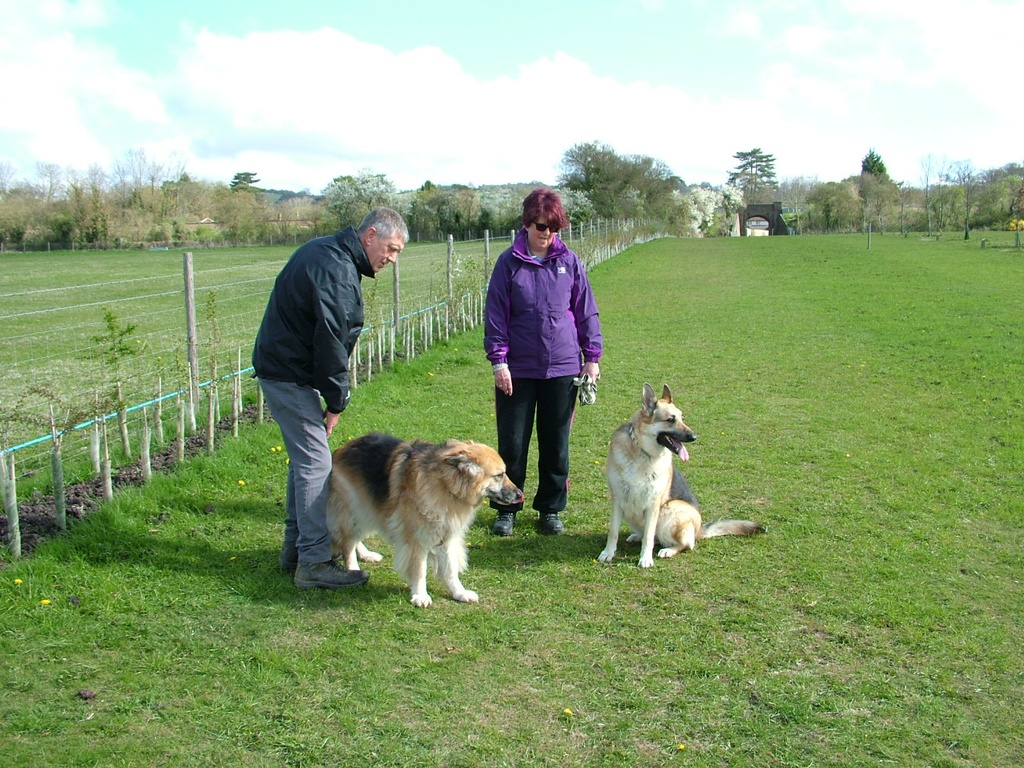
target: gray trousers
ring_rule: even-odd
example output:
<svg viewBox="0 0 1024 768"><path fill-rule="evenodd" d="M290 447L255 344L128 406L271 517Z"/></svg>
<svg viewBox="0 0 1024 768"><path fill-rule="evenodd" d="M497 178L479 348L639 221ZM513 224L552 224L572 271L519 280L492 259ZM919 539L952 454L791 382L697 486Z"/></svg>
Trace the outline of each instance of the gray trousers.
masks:
<svg viewBox="0 0 1024 768"><path fill-rule="evenodd" d="M303 563L317 563L331 560L331 539L327 524L327 508L328 486L332 463L323 414L324 408L318 390L288 382L260 379L259 383L271 412L281 431L289 459L286 496L286 516L283 546L288 547L294 544L297 548L299 561Z"/></svg>

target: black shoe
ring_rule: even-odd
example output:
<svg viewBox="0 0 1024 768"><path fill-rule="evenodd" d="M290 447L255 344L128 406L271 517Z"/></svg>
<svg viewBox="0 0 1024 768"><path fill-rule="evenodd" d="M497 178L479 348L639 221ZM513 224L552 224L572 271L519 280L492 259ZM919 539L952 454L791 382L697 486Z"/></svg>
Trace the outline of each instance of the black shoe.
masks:
<svg viewBox="0 0 1024 768"><path fill-rule="evenodd" d="M299 589L309 589L316 588L333 589L364 584L369 580L369 574L364 570L346 570L333 560L327 562L310 564L299 563L295 571L294 582Z"/></svg>
<svg viewBox="0 0 1024 768"><path fill-rule="evenodd" d="M492 528L492 534L500 536L511 536L513 532L516 512L499 512Z"/></svg>
<svg viewBox="0 0 1024 768"><path fill-rule="evenodd" d="M293 574L298 566L298 552L295 543L286 544L282 548L279 557L279 567L282 572Z"/></svg>
<svg viewBox="0 0 1024 768"><path fill-rule="evenodd" d="M539 523L539 532L545 535L556 535L562 533L564 529L563 522L560 520L557 512L548 512L546 513L541 513Z"/></svg>

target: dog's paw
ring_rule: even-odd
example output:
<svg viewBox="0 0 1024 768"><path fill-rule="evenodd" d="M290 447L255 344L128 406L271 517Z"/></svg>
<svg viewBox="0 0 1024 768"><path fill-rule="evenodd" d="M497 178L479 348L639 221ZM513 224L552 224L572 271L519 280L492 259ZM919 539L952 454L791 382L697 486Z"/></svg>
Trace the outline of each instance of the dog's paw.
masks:
<svg viewBox="0 0 1024 768"><path fill-rule="evenodd" d="M411 601L414 606L421 608L423 608L431 606L433 601L430 595L424 592L425 593L416 593L411 596Z"/></svg>
<svg viewBox="0 0 1024 768"><path fill-rule="evenodd" d="M479 603L479 596L475 591L469 590L464 590L457 593L452 593L453 599L459 602L468 603Z"/></svg>
<svg viewBox="0 0 1024 768"><path fill-rule="evenodd" d="M673 557L681 551L680 548L663 548L659 550L658 555L659 558L669 558Z"/></svg>
<svg viewBox="0 0 1024 768"><path fill-rule="evenodd" d="M368 549L361 543L357 545L356 552L358 558L365 562L380 563L383 559L382 554Z"/></svg>
<svg viewBox="0 0 1024 768"><path fill-rule="evenodd" d="M654 562L652 555L643 555L638 562L638 566L641 568L649 568L653 566Z"/></svg>
<svg viewBox="0 0 1024 768"><path fill-rule="evenodd" d="M642 540L642 534L633 533L628 536L626 540L627 543L634 543L638 542Z"/></svg>
<svg viewBox="0 0 1024 768"><path fill-rule="evenodd" d="M608 563L613 561L615 553L615 550L611 550L605 549L598 556L598 561Z"/></svg>

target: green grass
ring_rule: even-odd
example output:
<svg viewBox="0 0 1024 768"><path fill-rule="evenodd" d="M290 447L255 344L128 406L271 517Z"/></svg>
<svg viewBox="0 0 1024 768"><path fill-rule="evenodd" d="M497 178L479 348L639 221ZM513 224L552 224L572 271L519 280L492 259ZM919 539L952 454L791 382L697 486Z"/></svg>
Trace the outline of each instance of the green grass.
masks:
<svg viewBox="0 0 1024 768"><path fill-rule="evenodd" d="M63 414L70 413L68 427L94 418L96 399L105 401L105 414L113 410L114 382L121 381L124 403L133 407L187 388L188 336L184 296L184 260L181 252L64 252L0 255L0 417L0 448L22 447L15 456L18 468L48 482L50 408L64 428ZM218 377L249 369L252 344L276 276L294 247L272 247L193 250L197 355L201 382L212 377L211 359L216 353ZM447 298L447 243L411 243L402 256L399 304L403 315L414 314ZM392 322L395 270L389 269L376 280L364 280L367 331L378 331ZM453 291L478 291L484 283L482 241L456 243L455 266L462 270L453 282ZM89 477L88 434L81 431L68 433L63 448L69 482ZM119 329L133 328L127 339L129 349L115 365L103 354L110 346L110 331L104 321L107 310L112 313ZM142 428L142 411L132 411L129 429L138 445ZM163 418L172 430L175 422L174 400L165 403ZM26 478L18 492L22 498L36 490L36 481ZM501 240L492 242L492 259L500 251ZM242 382L254 392L247 374ZM115 462L122 458L114 446ZM31 444L42 436L46 442Z"/></svg>
<svg viewBox="0 0 1024 768"><path fill-rule="evenodd" d="M663 240L630 250L592 271L607 341L597 404L577 413L567 533L552 539L535 534L526 513L511 540L489 536L492 513L484 509L470 532L470 567L463 582L482 596L479 606L456 604L431 580L434 607L416 610L386 557L366 587L334 593L300 593L276 569L286 468L274 425L255 426L141 490L127 491L25 560L0 569L0 760L4 765L131 766L171 765L722 766L1004 766L1024 764L1018 713L1024 703L1024 652L1017 636L1024 621L1024 448L1024 259L1007 249L876 236L869 251L862 237ZM695 551L638 570L636 545L623 545L614 564L598 564L609 511L602 467L610 432L636 409L643 381L671 386L698 438L686 471L708 517L745 516L767 524L768 536L702 542ZM334 442L374 429L433 440L454 436L493 442L491 377L477 329L357 389Z"/></svg>

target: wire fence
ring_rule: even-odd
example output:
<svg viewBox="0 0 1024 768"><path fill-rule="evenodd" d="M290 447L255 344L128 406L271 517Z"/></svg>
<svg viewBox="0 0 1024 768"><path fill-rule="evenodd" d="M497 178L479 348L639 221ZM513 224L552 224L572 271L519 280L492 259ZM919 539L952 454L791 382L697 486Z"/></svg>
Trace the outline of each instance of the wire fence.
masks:
<svg viewBox="0 0 1024 768"><path fill-rule="evenodd" d="M0 483L9 515L14 497L53 491L55 473L71 481L103 476L104 465L121 466L147 458L150 442L163 447L206 428L212 450L214 425L230 410L235 428L244 403L255 404L262 418L262 399L250 365L251 349L273 282L294 248L288 247L145 254L134 265L121 253L88 255L100 280L67 282L46 270L47 254L17 268L41 270L18 281L0 278ZM350 369L351 386L357 387L396 361L413 357L441 339L474 327L482 321L484 297L493 262L514 233L502 237L409 246L393 269L363 283L365 323ZM660 236L641 221L600 221L561 234L589 269L632 245ZM54 453L60 453L61 469L56 468Z"/></svg>

